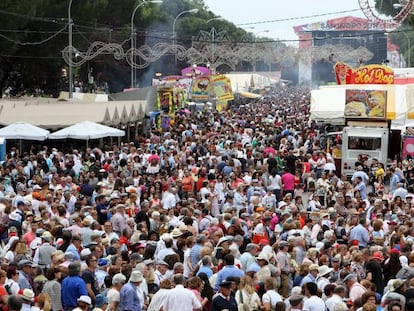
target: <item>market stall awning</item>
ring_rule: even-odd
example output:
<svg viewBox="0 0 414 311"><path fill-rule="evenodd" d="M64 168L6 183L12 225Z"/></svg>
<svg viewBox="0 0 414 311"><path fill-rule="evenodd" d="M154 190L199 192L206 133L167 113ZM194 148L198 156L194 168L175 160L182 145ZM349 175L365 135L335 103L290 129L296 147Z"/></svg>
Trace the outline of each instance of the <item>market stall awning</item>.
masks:
<svg viewBox="0 0 414 311"><path fill-rule="evenodd" d="M252 99L260 98L262 95L254 93L243 91L241 91L239 92L240 96L247 98Z"/></svg>

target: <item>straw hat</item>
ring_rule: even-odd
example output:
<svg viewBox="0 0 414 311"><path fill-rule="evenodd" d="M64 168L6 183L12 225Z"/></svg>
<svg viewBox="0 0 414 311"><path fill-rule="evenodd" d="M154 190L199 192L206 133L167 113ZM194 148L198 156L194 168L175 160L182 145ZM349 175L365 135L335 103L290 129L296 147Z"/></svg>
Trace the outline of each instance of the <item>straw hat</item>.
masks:
<svg viewBox="0 0 414 311"><path fill-rule="evenodd" d="M35 295L33 291L29 289L24 289L22 293L21 292L20 296L23 300L33 302L35 297Z"/></svg>

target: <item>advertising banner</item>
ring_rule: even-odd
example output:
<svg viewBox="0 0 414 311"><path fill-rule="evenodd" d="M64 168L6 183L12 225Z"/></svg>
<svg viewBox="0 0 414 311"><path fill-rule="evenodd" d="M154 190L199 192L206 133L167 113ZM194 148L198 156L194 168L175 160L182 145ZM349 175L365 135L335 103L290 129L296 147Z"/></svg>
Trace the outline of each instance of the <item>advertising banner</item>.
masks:
<svg viewBox="0 0 414 311"><path fill-rule="evenodd" d="M346 100L345 105L345 113L344 111L345 118L360 119L360 118L367 119L385 119L386 115L387 97L387 91L383 90L365 90L347 89L345 95Z"/></svg>
<svg viewBox="0 0 414 311"><path fill-rule="evenodd" d="M182 69L181 74L185 77L193 77L203 75L207 75L211 74L211 72L209 68L200 66L192 66L194 67L189 67Z"/></svg>
<svg viewBox="0 0 414 311"><path fill-rule="evenodd" d="M339 62L335 64L334 68L336 80L339 85L352 84L394 84L394 73L393 69L387 66L381 65L368 65L359 67L355 69L343 62Z"/></svg>
<svg viewBox="0 0 414 311"><path fill-rule="evenodd" d="M191 90L191 96L193 101L208 101L209 97L210 89L210 77L208 76L199 76L194 79Z"/></svg>
<svg viewBox="0 0 414 311"><path fill-rule="evenodd" d="M407 155L410 155L412 158L414 155L414 136L405 136L404 138L403 136L402 143L403 146L402 151L402 159L406 159Z"/></svg>
<svg viewBox="0 0 414 311"><path fill-rule="evenodd" d="M224 101L233 100L234 98L233 93L231 87L230 79L224 76L218 75L214 75L216 76L212 76L212 81L214 94L218 101Z"/></svg>

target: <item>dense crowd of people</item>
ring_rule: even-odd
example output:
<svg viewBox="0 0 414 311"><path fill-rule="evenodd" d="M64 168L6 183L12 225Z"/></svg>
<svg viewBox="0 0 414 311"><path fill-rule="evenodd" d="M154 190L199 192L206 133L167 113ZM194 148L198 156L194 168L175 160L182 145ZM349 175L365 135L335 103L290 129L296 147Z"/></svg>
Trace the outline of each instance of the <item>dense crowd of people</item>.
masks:
<svg viewBox="0 0 414 311"><path fill-rule="evenodd" d="M340 175L324 138L325 125L310 121L310 89L297 87L276 89L264 98L220 112L181 113L162 131L154 128L148 135L137 137L134 143L66 151L46 148L25 153L13 147L0 167L0 233L2 241L0 279L0 304L9 310L106 310L110 311L231 310L305 310L309 311L376 310L414 310L413 194L412 184L414 173L411 159L392 162L391 167L360 157L353 176Z"/></svg>

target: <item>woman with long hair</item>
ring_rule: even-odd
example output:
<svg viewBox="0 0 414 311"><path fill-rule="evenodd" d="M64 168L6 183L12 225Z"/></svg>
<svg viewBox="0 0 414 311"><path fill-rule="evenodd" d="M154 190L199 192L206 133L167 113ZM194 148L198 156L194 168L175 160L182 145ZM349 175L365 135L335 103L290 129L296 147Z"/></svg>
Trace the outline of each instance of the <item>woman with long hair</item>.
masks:
<svg viewBox="0 0 414 311"><path fill-rule="evenodd" d="M246 275L240 279L240 285L235 295L236 301L238 305L243 305L245 306L244 310L258 310L261 304L260 299L254 288L253 281L251 277Z"/></svg>
<svg viewBox="0 0 414 311"><path fill-rule="evenodd" d="M353 273L357 276L359 282L365 278L365 269L364 271L362 256L362 252L358 250L356 250L351 253L351 260L352 258L351 265L351 269Z"/></svg>
<svg viewBox="0 0 414 311"><path fill-rule="evenodd" d="M7 269L7 279L5 283L5 287L9 293L11 293L13 295L17 295L20 289L20 287L18 283L19 275L19 271L18 273L16 265L9 265Z"/></svg>
<svg viewBox="0 0 414 311"><path fill-rule="evenodd" d="M14 258L16 254L15 252L18 241L19 243L19 238L16 236L14 236L9 239L9 240L3 251L4 252L3 263L10 263L14 262Z"/></svg>
<svg viewBox="0 0 414 311"><path fill-rule="evenodd" d="M0 270L0 304L2 305L6 305L9 295L5 287L5 283L7 279L7 272L3 270Z"/></svg>
<svg viewBox="0 0 414 311"><path fill-rule="evenodd" d="M398 272L402 267L399 257L401 256L397 250L392 249L390 253L390 257L389 258L385 263L383 268L384 276L384 284L388 284L386 283L391 279L396 279L396 275Z"/></svg>
<svg viewBox="0 0 414 311"><path fill-rule="evenodd" d="M48 294L44 293L41 293L37 298L37 304L38 308L42 311L53 311L51 307L51 298Z"/></svg>
<svg viewBox="0 0 414 311"><path fill-rule="evenodd" d="M208 311L210 310L210 305L212 301L214 294L215 294L213 289L209 281L209 279L206 273L202 272L201 271L198 275L198 276L203 282L203 286L201 292L201 297L209 299L207 300L209 301L205 304L204 309Z"/></svg>

